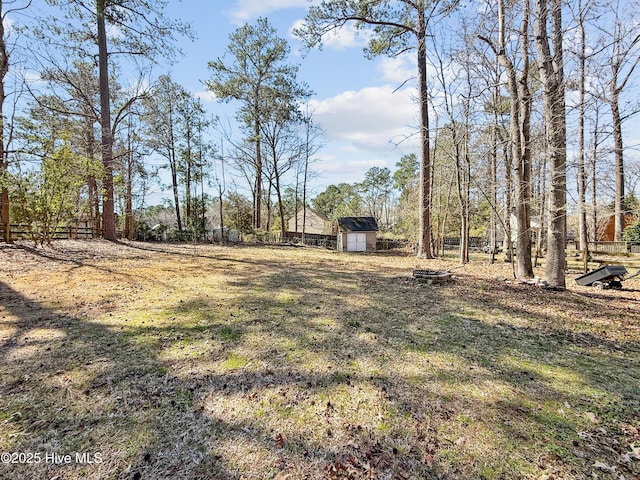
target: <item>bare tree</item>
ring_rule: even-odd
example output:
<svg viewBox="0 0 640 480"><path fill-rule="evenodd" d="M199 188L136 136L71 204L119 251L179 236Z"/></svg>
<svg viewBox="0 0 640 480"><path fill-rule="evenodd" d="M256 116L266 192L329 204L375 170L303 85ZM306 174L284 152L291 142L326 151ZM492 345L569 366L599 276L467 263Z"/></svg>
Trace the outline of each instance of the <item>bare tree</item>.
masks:
<svg viewBox="0 0 640 480"><path fill-rule="evenodd" d="M302 242L305 242L307 211L307 191L310 174L309 168L310 164L314 162L313 156L318 152L321 147L320 139L324 133L322 129L314 123L312 114L307 103L303 113L304 133L304 157L301 163L303 176L302 183L302 206L303 210L302 229ZM296 231L298 231L298 214L298 206L296 205L295 211ZM298 200L297 188L298 190L298 182L296 182L296 204Z"/></svg>
<svg viewBox="0 0 640 480"><path fill-rule="evenodd" d="M611 72L608 81L608 95L603 96L611 107L615 161L615 197L614 201L615 215L615 241L621 241L625 225L625 185L624 160L623 123L640 110L637 100L625 110L623 103L623 94L629 90L635 77L635 72L640 62L640 36L637 29L639 3L635 1L630 2L616 0L610 4L611 16L607 15L602 16L606 24L601 25L600 29L608 46L604 51L606 64ZM613 26L607 21L613 17Z"/></svg>
<svg viewBox="0 0 640 480"><path fill-rule="evenodd" d="M579 0L577 16L579 40L577 56L578 62L578 92L579 96L578 103L578 137L577 170L578 197L579 219L579 235L580 249L583 253L583 260L586 266L588 261L589 253L589 248L587 224L586 192L587 184L587 178L585 166L585 127L586 105L586 72L587 52L586 29L586 17L588 10L588 6L583 6L582 0Z"/></svg>
<svg viewBox="0 0 640 480"><path fill-rule="evenodd" d="M536 0L536 45L538 53L538 62L543 91L545 119L547 126L547 136L550 177L549 212L550 216L547 239L546 278L552 287L565 288L566 247L566 126L563 47L562 0ZM551 27L551 38L549 34L547 25L550 21Z"/></svg>
<svg viewBox="0 0 640 480"><path fill-rule="evenodd" d="M533 278L533 267L531 257L531 205L531 136L530 129L532 100L528 84L529 79L530 61L529 44L530 0L521 0L520 26L516 33L519 49L512 54L519 59L508 57L507 43L510 33L508 29L505 0L498 0L498 38L496 42L485 36L479 37L491 47L499 63L506 71L510 105L510 122L509 132L511 147L511 158L516 171L515 187L516 203L515 207L517 227L516 262L516 276L526 278Z"/></svg>
<svg viewBox="0 0 640 480"><path fill-rule="evenodd" d="M421 153L420 172L419 219L419 234L418 257L433 258L431 242L432 231L431 224L431 171L429 119L429 93L427 81L427 33L431 22L448 15L458 2L445 0L428 1L400 0L396 2L388 0L372 0L365 2L357 0L330 0L310 8L303 26L294 33L307 41L309 47L320 45L324 35L341 28L349 22L354 22L358 27L369 26L376 34L370 42L366 52L368 56L386 55L397 56L411 49L415 49L417 53Z"/></svg>
<svg viewBox="0 0 640 480"><path fill-rule="evenodd" d="M170 77L164 75L159 78L150 95L145 101L146 111L146 121L149 130L147 136L150 147L166 159L170 170L172 192L178 230L180 233L183 229L180 201L178 177L179 173L178 138L177 130L179 105L189 101L190 97L187 91L178 84L172 81Z"/></svg>
<svg viewBox="0 0 640 480"><path fill-rule="evenodd" d="M7 33L5 30L5 21L8 15L14 12L27 9L31 5L31 0L26 1L10 0L0 0L0 147L2 150L0 153L0 223L3 229L2 234L2 239L6 242L11 242L10 219L10 203L8 186L5 178L7 174L9 166L9 158L6 146L5 129L4 121L5 117L4 107L6 98L5 85L5 79L9 71L10 63L7 42Z"/></svg>
<svg viewBox="0 0 640 480"><path fill-rule="evenodd" d="M266 18L259 18L256 25L246 24L231 34L227 51L229 59L219 58L208 63L212 73L212 79L207 82L207 88L216 93L219 98L225 101L236 100L243 104L238 113L238 118L245 126L248 132L248 139L254 146L254 153L246 158L252 163L255 171L252 188L254 200L254 228L258 229L262 227L261 211L263 192L263 153L262 143L264 134L262 123L268 121L274 111L281 116L283 111L289 114L296 108L296 102L307 97L309 93L307 87L296 79L298 67L286 63L290 48L286 40L276 36L276 31Z"/></svg>
<svg viewBox="0 0 640 480"><path fill-rule="evenodd" d="M49 17L39 31L42 38L50 42L50 32L55 30L58 34L53 43L58 43L67 53L69 49L79 51L81 56L87 56L97 47L100 104L101 148L103 168L103 238L116 241L116 230L113 175L114 164L113 151L114 139L112 126L111 105L110 66L113 55L125 55L152 61L159 55L171 60L176 52L173 44L174 34L190 34L189 27L178 21L168 19L162 14L167 0L157 0L153 3L142 0L46 0L50 5L62 7L68 11L70 16L79 20L73 25L65 21L65 16ZM115 27L123 33L116 37L107 37L107 27Z"/></svg>
<svg viewBox="0 0 640 480"><path fill-rule="evenodd" d="M455 168L456 189L459 207L460 227L460 260L461 264L469 263L470 223L470 199L471 177L470 142L469 124L471 91L470 70L468 63L461 68L454 61L449 65L445 66L440 50L436 47L433 54L436 59L436 77L439 82L444 102L444 109L448 118L448 124L446 128L451 138L451 146L449 155L453 160ZM457 85L463 75L465 83L465 91L461 93ZM446 74L451 69L445 67L451 67L455 72L453 76ZM457 104L462 110L461 114L455 111ZM460 58L464 60L463 54L459 53Z"/></svg>

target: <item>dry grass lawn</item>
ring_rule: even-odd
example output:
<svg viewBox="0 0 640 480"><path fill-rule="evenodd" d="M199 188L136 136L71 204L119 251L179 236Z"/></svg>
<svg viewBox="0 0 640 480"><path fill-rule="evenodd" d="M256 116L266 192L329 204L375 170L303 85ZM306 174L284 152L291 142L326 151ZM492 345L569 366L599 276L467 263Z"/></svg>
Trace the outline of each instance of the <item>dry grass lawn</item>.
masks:
<svg viewBox="0 0 640 480"><path fill-rule="evenodd" d="M457 282L439 287L409 281L413 269L455 268L454 261L420 261L403 253L351 255L310 248L228 247L65 241L51 248L34 249L28 245L0 245L0 479L548 479L640 479L640 280L629 280L622 291L598 290L572 285L567 292L551 292L494 278L510 276L508 267L477 262L455 270Z"/></svg>

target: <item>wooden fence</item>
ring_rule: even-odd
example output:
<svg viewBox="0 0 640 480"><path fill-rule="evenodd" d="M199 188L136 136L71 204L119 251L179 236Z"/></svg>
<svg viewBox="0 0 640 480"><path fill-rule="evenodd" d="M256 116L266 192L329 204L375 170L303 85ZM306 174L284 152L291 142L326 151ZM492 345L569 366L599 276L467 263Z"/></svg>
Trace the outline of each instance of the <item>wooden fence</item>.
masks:
<svg viewBox="0 0 640 480"><path fill-rule="evenodd" d="M623 242L604 241L600 242L589 242L589 251L597 253L608 253L612 254L619 253L640 253L640 242Z"/></svg>
<svg viewBox="0 0 640 480"><path fill-rule="evenodd" d="M461 238L459 237L444 237L442 240L442 244L447 248L458 247L460 246ZM487 244L486 240L481 237L469 237L469 247L474 248L481 248Z"/></svg>
<svg viewBox="0 0 640 480"><path fill-rule="evenodd" d="M65 226L56 229L51 238L56 240L67 239L89 239L102 236L99 230L89 227ZM10 224L10 234L12 240L24 239L31 240L34 236L38 237L40 236L37 230L33 231L29 225L19 224ZM4 232L5 225L0 223L0 232Z"/></svg>
<svg viewBox="0 0 640 480"><path fill-rule="evenodd" d="M285 241L313 246L316 246L336 249L337 240L336 235L316 234L305 233L303 238L303 234L299 232L285 232L284 237Z"/></svg>

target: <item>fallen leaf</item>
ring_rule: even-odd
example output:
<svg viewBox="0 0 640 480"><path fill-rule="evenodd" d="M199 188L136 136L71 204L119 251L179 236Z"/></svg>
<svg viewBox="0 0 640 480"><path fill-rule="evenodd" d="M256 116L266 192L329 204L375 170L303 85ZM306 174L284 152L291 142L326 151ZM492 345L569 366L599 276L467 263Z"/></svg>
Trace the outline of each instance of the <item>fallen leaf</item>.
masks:
<svg viewBox="0 0 640 480"><path fill-rule="evenodd" d="M614 465L613 467L599 461L596 461L593 466L595 468L612 473L616 472L616 468Z"/></svg>
<svg viewBox="0 0 640 480"><path fill-rule="evenodd" d="M598 420L596 416L593 412L585 412L585 416L594 424L598 423Z"/></svg>

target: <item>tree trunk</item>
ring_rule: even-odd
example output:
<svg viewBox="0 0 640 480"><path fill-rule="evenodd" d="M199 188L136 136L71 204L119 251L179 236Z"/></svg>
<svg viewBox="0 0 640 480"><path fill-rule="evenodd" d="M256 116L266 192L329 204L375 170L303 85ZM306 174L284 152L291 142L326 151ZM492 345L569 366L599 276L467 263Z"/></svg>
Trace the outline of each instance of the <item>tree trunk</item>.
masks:
<svg viewBox="0 0 640 480"><path fill-rule="evenodd" d="M268 232L271 231L272 209L272 204L271 200L273 184L273 177L269 175L268 182L267 193L265 197L265 200L267 211L266 231Z"/></svg>
<svg viewBox="0 0 640 480"><path fill-rule="evenodd" d="M587 220L586 193L587 181L585 167L585 111L586 107L585 103L586 89L586 32L584 14L581 0L579 3L579 13L580 17L579 22L580 41L579 64L579 94L578 117L578 158L577 173L578 195L579 217L579 242L585 264L586 265L589 257Z"/></svg>
<svg viewBox="0 0 640 480"><path fill-rule="evenodd" d="M496 85L493 95L493 102L494 106L493 117L493 122L491 130L490 170L490 199L491 205L490 228L489 236L490 254L490 264L495 263L495 259L497 247L497 200L498 196L497 191L497 167L498 145L498 112L499 90Z"/></svg>
<svg viewBox="0 0 640 480"><path fill-rule="evenodd" d="M516 83L516 87L518 91L519 107L519 125L515 126L519 137L516 170L517 174L516 183L516 214L518 231L516 249L516 262L517 276L521 278L533 278L533 269L531 255L532 244L530 231L531 231L531 138L530 130L531 114L531 96L528 85L529 75L529 41L528 37L530 6L529 0L524 0L520 38L522 61L521 74Z"/></svg>
<svg viewBox="0 0 640 480"><path fill-rule="evenodd" d="M192 209L192 156L191 133L191 128L188 124L186 134L186 153L185 157L186 162L185 181L185 207L187 228L193 228L196 224Z"/></svg>
<svg viewBox="0 0 640 480"><path fill-rule="evenodd" d="M533 278L533 269L531 257L530 217L531 185L530 121L531 113L531 97L528 86L529 68L529 23L530 5L529 0L523 0L523 10L519 36L521 67L519 76L514 64L506 54L506 18L504 0L499 0L498 5L499 38L497 48L488 39L487 41L494 49L500 64L506 70L510 100L510 132L512 159L516 173L515 193L516 201L515 212L517 227L516 262L516 276L522 278ZM511 211L506 211L507 223L509 226Z"/></svg>
<svg viewBox="0 0 640 480"><path fill-rule="evenodd" d="M256 171L254 201L254 228L259 230L262 226L261 216L262 194L262 180L263 172L261 150L260 122L256 120L255 125L256 160Z"/></svg>
<svg viewBox="0 0 640 480"><path fill-rule="evenodd" d="M504 151L505 177L505 213L503 223L505 227L505 261L509 262L513 265L513 233L512 229L511 216L513 208L513 177L512 173L513 169L513 158L512 158L514 149L505 148Z"/></svg>
<svg viewBox="0 0 640 480"><path fill-rule="evenodd" d="M9 69L9 64L7 48L5 40L5 34L4 25L0 20L0 147L2 150L0 153L0 180L4 180L5 175L8 173L8 159L5 146L4 127L4 108L5 96L4 81ZM7 185L2 181L2 186L0 189L0 223L3 225L2 230L2 239L7 243L11 242L10 220L9 193ZM0 0L0 19L4 19L3 2Z"/></svg>
<svg viewBox="0 0 640 480"><path fill-rule="evenodd" d="M592 196L591 200L592 210L592 215L593 241L596 242L599 240L598 235L598 221L597 198L597 190L598 182L597 167L599 152L599 132L600 114L599 109L596 109L595 114L595 122L593 132L593 141L591 147L591 162Z"/></svg>
<svg viewBox="0 0 640 480"><path fill-rule="evenodd" d="M133 212L133 202L132 195L133 197L132 178L132 166L130 163L127 175L126 195L125 216L125 230L124 235L129 241L133 240L135 229L134 217Z"/></svg>
<svg viewBox="0 0 640 480"><path fill-rule="evenodd" d="M421 153L419 187L419 229L418 256L424 258L433 258L431 243L431 175L430 142L428 105L428 98L426 46L426 22L423 2L419 2L421 6L418 10L418 73L420 104L420 123Z"/></svg>
<svg viewBox="0 0 640 480"><path fill-rule="evenodd" d="M305 118L305 158L303 178L302 206L303 210L302 225L302 243L305 244L306 222L306 217L307 209L306 210L307 199L308 168L310 159L310 137L311 119L308 115ZM296 212L296 222L297 220L297 210Z"/></svg>
<svg viewBox="0 0 640 480"><path fill-rule="evenodd" d="M219 208L220 226L221 238L220 243L224 245L224 211L223 198L224 192L226 188L226 183L224 165L225 158L224 149L224 144L221 138L221 154L220 158L221 162L221 177L217 178L218 189L219 199Z"/></svg>
<svg viewBox="0 0 640 480"><path fill-rule="evenodd" d="M176 215L177 227L179 232L183 232L183 227L182 222L180 206L178 180L178 168L176 154L175 136L173 122L173 103L170 101L169 108L169 122L168 126L169 138L168 153L172 183L172 189L174 200L174 206Z"/></svg>
<svg viewBox="0 0 640 480"><path fill-rule="evenodd" d="M280 175L276 169L275 176L275 185L278 204L279 213L281 226L281 241L284 241L286 230L285 220L284 207L282 199L280 184Z"/></svg>
<svg viewBox="0 0 640 480"><path fill-rule="evenodd" d="M537 0L538 26L536 38L545 109L545 118L548 128L548 145L550 172L549 212L550 216L547 239L546 278L552 287L565 288L566 246L566 117L564 95L564 73L563 69L561 0ZM549 14L551 15L552 34L552 48L549 44L547 25ZM551 6L551 13L547 7Z"/></svg>
<svg viewBox="0 0 640 480"><path fill-rule="evenodd" d="M624 169L623 146L622 121L619 105L619 92L615 85L615 82L611 82L611 97L610 102L612 115L615 163L615 190L614 213L615 217L614 226L614 241L622 241L622 238L625 226L625 210L624 206L625 200Z"/></svg>
<svg viewBox="0 0 640 480"><path fill-rule="evenodd" d="M116 230L113 177L113 138L111 126L109 72L105 16L106 0L97 0L97 26L99 61L99 77L101 132L102 162L104 167L103 178L103 238L112 241L116 241Z"/></svg>

